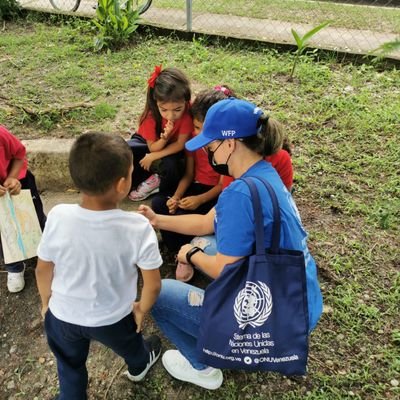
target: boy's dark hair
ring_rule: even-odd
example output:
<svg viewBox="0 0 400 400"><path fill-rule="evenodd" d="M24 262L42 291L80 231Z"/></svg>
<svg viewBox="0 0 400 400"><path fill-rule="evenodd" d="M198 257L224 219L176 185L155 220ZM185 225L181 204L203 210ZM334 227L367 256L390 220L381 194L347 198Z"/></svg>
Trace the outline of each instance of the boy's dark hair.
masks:
<svg viewBox="0 0 400 400"><path fill-rule="evenodd" d="M214 89L202 91L196 95L195 99L193 102L190 110L192 117L196 119L201 122L204 122L206 114L209 108L213 105L219 101L227 98L228 97L236 97L232 89L231 89L226 85L221 86L216 86ZM221 90L221 88L224 89L226 90Z"/></svg>
<svg viewBox="0 0 400 400"><path fill-rule="evenodd" d="M155 120L156 122L156 133L158 137L161 134L162 130L162 118L157 105L157 101L162 102L178 102L182 101L189 102L191 98L190 82L184 73L178 69L173 67L162 70L155 81L154 88L148 86L145 108L139 120L139 125L141 124L150 112Z"/></svg>
<svg viewBox="0 0 400 400"><path fill-rule="evenodd" d="M77 188L83 192L92 195L102 194L109 190L114 182L123 177L127 177L132 163L132 153L129 146L124 139L118 136L101 133L88 133L82 135L76 139L71 149L69 156L69 168L72 179Z"/></svg>

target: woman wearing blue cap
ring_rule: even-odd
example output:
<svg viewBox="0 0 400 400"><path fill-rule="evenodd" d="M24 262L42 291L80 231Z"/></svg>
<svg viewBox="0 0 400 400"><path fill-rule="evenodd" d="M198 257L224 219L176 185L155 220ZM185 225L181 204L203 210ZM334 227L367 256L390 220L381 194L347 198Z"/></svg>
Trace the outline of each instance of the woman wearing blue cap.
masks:
<svg viewBox="0 0 400 400"><path fill-rule="evenodd" d="M283 133L278 122L268 118L261 109L249 102L232 98L221 101L212 106L207 113L202 132L194 138L186 143L187 150L192 151L203 148L207 151L210 164L220 174L233 176L236 180L222 192L215 208L206 215L192 215L174 216L158 215L146 206L141 206L140 210L150 221L154 227L185 234L206 235L215 232L217 243L217 254L213 256L205 254L202 249L188 244L182 247L178 255L179 261L190 263L213 278L217 278L223 270L224 266L252 254L255 241L254 214L250 193L247 185L238 178L249 177L260 177L268 181L275 191L279 203L281 215L281 248L303 251L308 275L313 277L312 281L307 280L307 290L310 330L314 328L322 311L322 298L317 279L316 265L307 248L307 234L302 226L298 212L293 200L276 171L269 163L263 160L264 156L275 153L281 145ZM207 389L218 389L223 381L222 371L205 365L198 361L196 345L204 295L203 290L179 281L163 279L161 294L153 308L152 314L161 330L178 349L165 351L162 359L163 365L170 374L177 379L195 384ZM265 248L270 248L272 221L272 206L265 186L259 180L254 179L261 197L264 218Z"/></svg>

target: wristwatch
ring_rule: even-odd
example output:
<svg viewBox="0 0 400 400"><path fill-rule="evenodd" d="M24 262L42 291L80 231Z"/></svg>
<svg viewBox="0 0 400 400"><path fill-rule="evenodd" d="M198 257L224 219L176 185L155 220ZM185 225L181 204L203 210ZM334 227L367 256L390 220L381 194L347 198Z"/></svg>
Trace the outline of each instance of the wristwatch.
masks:
<svg viewBox="0 0 400 400"><path fill-rule="evenodd" d="M191 259L193 255L200 251L203 252L205 251L201 248L197 246L193 246L186 254L186 259L189 264L192 264Z"/></svg>

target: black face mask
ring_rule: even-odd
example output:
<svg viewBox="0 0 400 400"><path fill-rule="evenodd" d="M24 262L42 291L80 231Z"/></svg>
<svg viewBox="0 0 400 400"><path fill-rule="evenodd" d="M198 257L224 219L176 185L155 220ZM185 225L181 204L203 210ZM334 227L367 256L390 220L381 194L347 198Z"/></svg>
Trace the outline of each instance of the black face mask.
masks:
<svg viewBox="0 0 400 400"><path fill-rule="evenodd" d="M229 155L225 163L223 164L216 164L214 160L214 154L222 144L223 143L222 141L218 147L213 151L207 149L208 157L208 162L215 172L221 175L230 176L228 166L227 164L229 160L232 153Z"/></svg>

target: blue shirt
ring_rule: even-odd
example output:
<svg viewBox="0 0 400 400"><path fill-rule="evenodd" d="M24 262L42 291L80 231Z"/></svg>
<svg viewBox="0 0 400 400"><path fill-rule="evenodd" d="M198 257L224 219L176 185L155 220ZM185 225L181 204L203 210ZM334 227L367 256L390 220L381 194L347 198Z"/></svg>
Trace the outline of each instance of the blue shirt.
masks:
<svg viewBox="0 0 400 400"><path fill-rule="evenodd" d="M272 185L278 199L281 216L281 227L280 248L303 251L305 258L307 282L307 292L309 311L310 329L314 328L322 312L322 297L317 278L316 264L307 247L307 234L302 225L299 213L291 195L284 185L276 171L268 162L261 160L247 170L241 177L262 177ZM255 242L255 227L253 207L250 192L246 183L237 178L220 195L216 207L215 228L218 252L225 255L237 257L243 257L252 254ZM269 194L263 183L255 179L261 200L264 218L265 248L270 248L272 230L272 205Z"/></svg>

